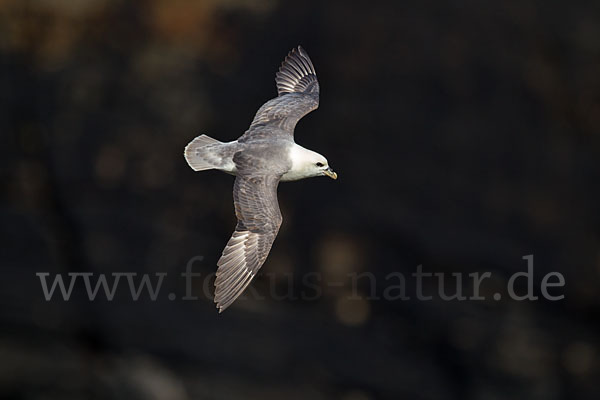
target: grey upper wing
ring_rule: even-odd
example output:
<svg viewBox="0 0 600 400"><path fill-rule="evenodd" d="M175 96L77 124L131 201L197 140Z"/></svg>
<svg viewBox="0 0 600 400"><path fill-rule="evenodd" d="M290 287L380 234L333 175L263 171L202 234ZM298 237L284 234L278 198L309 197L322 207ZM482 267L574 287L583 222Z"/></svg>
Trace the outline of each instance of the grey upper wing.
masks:
<svg viewBox="0 0 600 400"><path fill-rule="evenodd" d="M242 153L236 153L233 158L240 173L236 178L233 191L235 210L238 222L234 232L225 248L219 261L216 280L215 301L220 313L230 306L249 284L266 259L282 222L282 218L277 199L277 188L281 174L261 173L250 165L253 160Z"/></svg>
<svg viewBox="0 0 600 400"><path fill-rule="evenodd" d="M304 116L318 107L319 103L319 85L314 67L308 55L301 46L291 51L285 59L276 75L276 82L279 96L268 101L258 110L248 130L239 140L243 142L248 140L281 135L293 138L294 128L298 121Z"/></svg>

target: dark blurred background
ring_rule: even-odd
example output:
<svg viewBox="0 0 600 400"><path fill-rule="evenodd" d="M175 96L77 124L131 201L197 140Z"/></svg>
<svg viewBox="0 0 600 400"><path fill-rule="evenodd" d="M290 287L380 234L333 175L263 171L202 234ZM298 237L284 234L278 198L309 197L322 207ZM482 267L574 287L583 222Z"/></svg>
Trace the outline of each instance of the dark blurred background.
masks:
<svg viewBox="0 0 600 400"><path fill-rule="evenodd" d="M599 179L600 131L600 4L596 1L415 1L381 2L244 0L202 1L0 0L0 144L1 157L0 398L13 399L455 399L600 399L599 295L600 253ZM296 141L325 155L340 177L337 181L321 178L280 185L279 196L285 224L249 295L219 316L200 278L192 287L198 301L180 301L186 287L178 276L194 256L204 256L193 268L204 276L214 272L217 260L235 225L231 193L233 178L215 171L194 173L182 159L183 146L202 132L227 142L244 133L260 104L275 96L274 73L289 50L300 44L309 52L322 85L320 107L297 125ZM492 294L526 266L523 255L534 254L536 289L547 272L558 271L565 276L564 300L441 301L391 301L370 299L372 281L360 280L356 297L348 274L370 272L380 295L393 271L409 276L421 263L427 272L493 273L481 292ZM80 283L69 301L44 299L37 273L168 273L157 301L134 300L121 288L114 299L89 301ZM323 277L318 299L271 298L271 289L303 291L302 278L313 272ZM170 291L179 294L174 302L166 297Z"/></svg>

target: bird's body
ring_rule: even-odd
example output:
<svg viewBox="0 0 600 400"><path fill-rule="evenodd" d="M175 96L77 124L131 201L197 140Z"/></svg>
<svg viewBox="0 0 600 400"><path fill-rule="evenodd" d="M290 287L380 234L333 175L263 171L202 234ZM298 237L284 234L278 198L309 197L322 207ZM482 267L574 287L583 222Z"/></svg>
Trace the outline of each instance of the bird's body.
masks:
<svg viewBox="0 0 600 400"><path fill-rule="evenodd" d="M266 259L281 224L282 219L277 200L277 186L280 181L290 181L324 175L336 179L338 175L332 171L324 157L295 143L293 134L295 126L299 119L318 107L319 87L314 68L308 56L299 46L287 56L276 76L278 96L265 103L257 112L248 130L235 141L224 143L204 135L199 136L186 146L185 157L191 168L197 171L211 169L217 169L236 176L233 193L235 210L238 221L235 231L226 246L218 263L215 299L220 312L227 308L242 293Z"/></svg>

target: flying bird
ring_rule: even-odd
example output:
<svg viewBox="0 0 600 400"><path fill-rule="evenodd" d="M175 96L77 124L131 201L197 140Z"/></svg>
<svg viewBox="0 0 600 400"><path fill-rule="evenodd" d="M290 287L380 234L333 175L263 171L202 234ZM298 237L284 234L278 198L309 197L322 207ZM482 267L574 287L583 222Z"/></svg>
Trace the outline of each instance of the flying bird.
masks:
<svg viewBox="0 0 600 400"><path fill-rule="evenodd" d="M294 140L294 129L300 119L319 106L319 85L314 66L305 50L299 46L288 54L275 76L278 96L268 101L259 108L248 130L235 141L224 143L203 134L192 140L185 148L184 155L187 162L194 171L217 169L236 176L233 191L233 196L237 225L218 262L215 284L215 303L220 313L230 306L249 284L266 259L282 223L282 218L277 199L277 188L280 181L293 181L316 176L326 176L337 180L337 175L329 165L327 159L322 155L296 144Z"/></svg>

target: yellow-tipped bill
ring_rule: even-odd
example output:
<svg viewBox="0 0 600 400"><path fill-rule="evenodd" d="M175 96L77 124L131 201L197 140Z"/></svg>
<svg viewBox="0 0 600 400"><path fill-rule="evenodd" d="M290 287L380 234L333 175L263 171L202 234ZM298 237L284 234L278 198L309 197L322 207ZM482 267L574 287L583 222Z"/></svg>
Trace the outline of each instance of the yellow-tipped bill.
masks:
<svg viewBox="0 0 600 400"><path fill-rule="evenodd" d="M327 169L323 171L325 175L335 180L336 180L338 176L336 172L335 172L330 168Z"/></svg>

